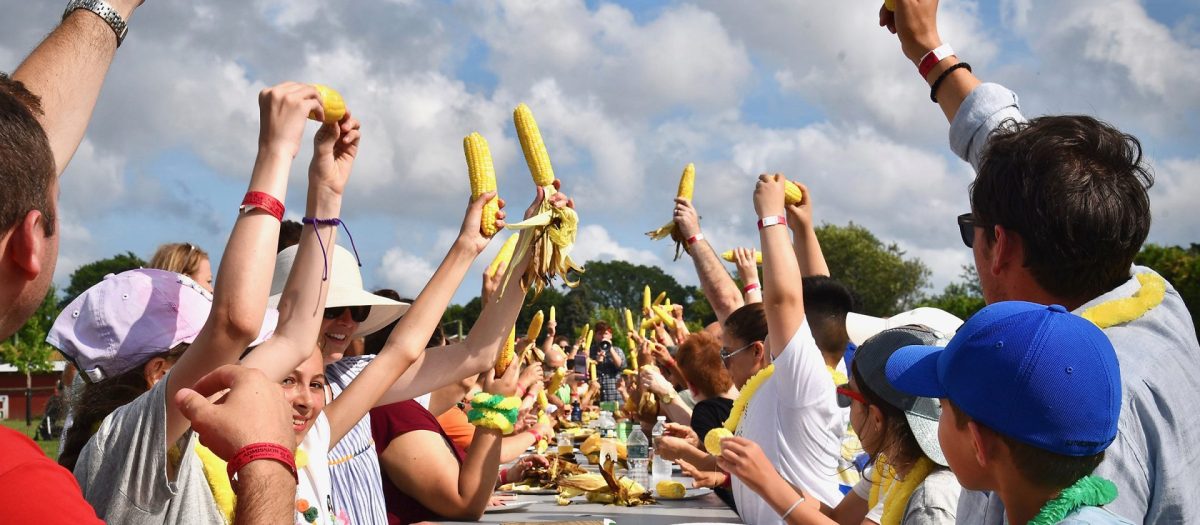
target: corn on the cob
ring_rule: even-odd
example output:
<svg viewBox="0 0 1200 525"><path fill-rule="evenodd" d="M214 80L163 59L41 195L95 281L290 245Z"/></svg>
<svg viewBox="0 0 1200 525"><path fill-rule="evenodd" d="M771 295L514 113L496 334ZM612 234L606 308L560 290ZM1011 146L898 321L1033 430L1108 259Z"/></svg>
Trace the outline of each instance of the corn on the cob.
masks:
<svg viewBox="0 0 1200 525"><path fill-rule="evenodd" d="M576 236L578 225L578 215L572 207L555 207L550 198L557 192L553 185L555 178L539 129L528 107L521 103L514 112L514 122L525 157L535 184L542 188L544 196L535 215L518 223L506 225L510 230L534 229L517 247L516 256L519 260L529 254L529 265L521 277L520 284L523 290L532 289L535 297L557 276L562 277L568 287L575 287L579 282L568 279L569 272L583 273L583 269L571 259L570 255ZM500 291L502 296L507 285L507 278Z"/></svg>
<svg viewBox="0 0 1200 525"><path fill-rule="evenodd" d="M631 348L629 354L630 361L630 365L631 369L636 371L640 369L638 361L638 356L639 352L637 348Z"/></svg>
<svg viewBox="0 0 1200 525"><path fill-rule="evenodd" d="M634 324L633 319L632 311L627 308L624 311L627 330L631 332L636 332L637 326Z"/></svg>
<svg viewBox="0 0 1200 525"><path fill-rule="evenodd" d="M643 339L645 339L647 334L647 328L643 325L645 324L645 320L643 320L642 325L639 330L639 336Z"/></svg>
<svg viewBox="0 0 1200 525"><path fill-rule="evenodd" d="M795 205L799 203L803 200L803 194L798 185L788 180L785 185L785 203L788 205Z"/></svg>
<svg viewBox="0 0 1200 525"><path fill-rule="evenodd" d="M722 427L716 427L708 432L704 439L704 444L705 450L714 456L721 456L722 452L722 445L721 441L726 438L733 437L733 433Z"/></svg>
<svg viewBox="0 0 1200 525"><path fill-rule="evenodd" d="M510 263L516 246L518 242L519 233L513 233L504 243L493 260L487 268L486 273L488 277L494 277L501 263Z"/></svg>
<svg viewBox="0 0 1200 525"><path fill-rule="evenodd" d="M597 366L596 361L590 359L589 365L589 369L590 377L593 381L598 379L597 371L596 370Z"/></svg>
<svg viewBox="0 0 1200 525"><path fill-rule="evenodd" d="M728 262L736 262L736 258L735 254L733 250L727 250L721 254L721 258ZM754 253L755 257L756 264L761 265L762 263L762 252L756 250Z"/></svg>
<svg viewBox="0 0 1200 525"><path fill-rule="evenodd" d="M542 328L544 315L540 309L533 317L527 330L527 338L530 343L534 343L541 332Z"/></svg>
<svg viewBox="0 0 1200 525"><path fill-rule="evenodd" d="M497 360L495 364L495 373L497 377L502 376L507 369L514 360L516 356L515 351L515 329L509 331L509 333L505 344L497 356Z"/></svg>
<svg viewBox="0 0 1200 525"><path fill-rule="evenodd" d="M686 490L683 484L679 482L670 480L664 480L658 482L656 486L656 491L659 497L663 499L681 499L686 495Z"/></svg>
<svg viewBox="0 0 1200 525"><path fill-rule="evenodd" d="M323 122L328 124L339 122L344 116L346 112L346 106L343 98L337 91L327 86L320 84L311 84L317 91L321 102L324 114L324 118ZM309 114L308 118L314 120L318 120L318 116L315 111Z"/></svg>
<svg viewBox="0 0 1200 525"><path fill-rule="evenodd" d="M667 294L665 291L661 291L655 298L652 303L652 306L658 306L663 304L663 301L667 299Z"/></svg>
<svg viewBox="0 0 1200 525"><path fill-rule="evenodd" d="M556 323L556 310L555 306L551 305L549 312L549 322L552 323Z"/></svg>
<svg viewBox="0 0 1200 525"><path fill-rule="evenodd" d="M895 0L884 0L884 5L887 10L893 12L895 11Z"/></svg>
<svg viewBox="0 0 1200 525"><path fill-rule="evenodd" d="M675 325L675 320L669 311L663 306L654 306L653 309L655 313L665 326L669 329L674 329Z"/></svg>
<svg viewBox="0 0 1200 525"><path fill-rule="evenodd" d="M585 337L584 350L589 352L592 345L593 340L594 332L590 327L590 325L587 326L588 331Z"/></svg>
<svg viewBox="0 0 1200 525"><path fill-rule="evenodd" d="M478 133L472 133L463 139L464 151L468 168L472 200L484 193L497 191L496 178L492 159L487 141ZM492 197L484 206L481 218L481 232L487 237L493 236L496 232L496 215L499 211L498 202L498 197Z"/></svg>
<svg viewBox="0 0 1200 525"><path fill-rule="evenodd" d="M642 307L643 311L643 315L650 315L651 312L652 300L651 298L652 294L650 287L645 284L643 294L643 302Z"/></svg>
<svg viewBox="0 0 1200 525"><path fill-rule="evenodd" d="M557 392L565 378L566 372L565 367L558 367L554 372L550 379L546 388L552 394Z"/></svg>
<svg viewBox="0 0 1200 525"><path fill-rule="evenodd" d="M527 105L520 103L514 111L514 122L519 140L534 181L537 186L551 186L555 178L546 148L536 121Z"/></svg>
<svg viewBox="0 0 1200 525"><path fill-rule="evenodd" d="M675 261L679 258L682 252L685 248L684 243L685 240L677 229L673 219L662 226L645 234L653 240L660 240L669 236L675 241L676 247ZM691 201L694 195L695 173L695 168L693 163L687 163L680 178L677 194L677 198L683 198Z"/></svg>
<svg viewBox="0 0 1200 525"><path fill-rule="evenodd" d="M642 319L640 326L640 330L643 332L640 334L644 339L645 335L645 331L649 330L653 330L655 325L659 322L658 318L652 310L650 316Z"/></svg>
<svg viewBox="0 0 1200 525"><path fill-rule="evenodd" d="M677 193L677 198L681 198L689 200L693 200L695 179L695 168L693 163L688 163L685 167L681 176Z"/></svg>
<svg viewBox="0 0 1200 525"><path fill-rule="evenodd" d="M663 306L669 310L667 311L671 311L672 304L668 296L664 301Z"/></svg>

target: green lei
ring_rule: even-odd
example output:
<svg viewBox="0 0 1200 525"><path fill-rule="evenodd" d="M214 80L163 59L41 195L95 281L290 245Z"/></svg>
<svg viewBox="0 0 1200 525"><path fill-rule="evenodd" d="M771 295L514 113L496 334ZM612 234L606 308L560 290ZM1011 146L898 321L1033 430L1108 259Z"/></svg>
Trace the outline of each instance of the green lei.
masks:
<svg viewBox="0 0 1200 525"><path fill-rule="evenodd" d="M1095 476L1085 476L1071 486L1065 489L1055 498L1049 501L1043 506L1038 515L1029 521L1029 525L1050 525L1060 522L1068 515L1083 506L1099 506L1107 504L1115 500L1117 495L1117 489L1113 483L1105 479Z"/></svg>

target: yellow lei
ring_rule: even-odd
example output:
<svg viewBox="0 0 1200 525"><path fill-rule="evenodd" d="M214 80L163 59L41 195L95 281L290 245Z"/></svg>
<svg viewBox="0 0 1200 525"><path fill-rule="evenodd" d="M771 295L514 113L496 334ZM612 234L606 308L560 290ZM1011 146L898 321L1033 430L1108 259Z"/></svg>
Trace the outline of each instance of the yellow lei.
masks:
<svg viewBox="0 0 1200 525"><path fill-rule="evenodd" d="M1140 273L1135 276L1142 287L1130 297L1114 299L1089 308L1082 312L1081 317L1087 319L1103 329L1136 320L1161 303L1165 297L1166 283L1162 277L1153 273Z"/></svg>
<svg viewBox="0 0 1200 525"><path fill-rule="evenodd" d="M764 382L772 376L775 370L773 363L754 375L747 381L744 387L740 392L732 407L730 415L725 422L723 427L733 433L735 433L740 423L748 404L753 397Z"/></svg>
<svg viewBox="0 0 1200 525"><path fill-rule="evenodd" d="M234 513L236 506L236 495L233 490L227 472L227 463L206 447L197 442L195 446L196 453L202 464L204 475L218 508L228 523L234 523ZM295 453L295 461L297 469L302 469L308 464L308 458L306 452L302 449L298 448ZM173 448L171 452L178 453L178 448Z"/></svg>
<svg viewBox="0 0 1200 525"><path fill-rule="evenodd" d="M897 473L882 455L877 462L871 478L872 486L869 496L868 505L869 510L878 504L881 491L884 495L884 508L880 525L900 525L909 501L916 488L925 480L935 467L934 463L926 457L921 457L906 475L904 480L897 482Z"/></svg>

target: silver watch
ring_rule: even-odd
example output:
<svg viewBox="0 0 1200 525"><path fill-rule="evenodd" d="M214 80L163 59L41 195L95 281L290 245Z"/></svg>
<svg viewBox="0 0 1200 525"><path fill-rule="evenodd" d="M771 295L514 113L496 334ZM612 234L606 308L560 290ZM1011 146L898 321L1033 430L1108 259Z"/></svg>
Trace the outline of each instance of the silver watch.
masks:
<svg viewBox="0 0 1200 525"><path fill-rule="evenodd" d="M63 17L64 20L74 11L78 9L85 9L94 13L106 22L113 30L117 38L117 46L119 47L127 34L128 26L119 13L103 0L71 0L64 12Z"/></svg>

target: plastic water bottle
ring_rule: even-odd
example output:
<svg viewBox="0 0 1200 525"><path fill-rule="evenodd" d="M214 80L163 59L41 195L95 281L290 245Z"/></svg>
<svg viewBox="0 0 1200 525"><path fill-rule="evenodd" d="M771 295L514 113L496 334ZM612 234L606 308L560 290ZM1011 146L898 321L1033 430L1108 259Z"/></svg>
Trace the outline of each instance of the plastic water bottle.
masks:
<svg viewBox="0 0 1200 525"><path fill-rule="evenodd" d="M658 481L671 479L672 473L672 463L657 454L654 454L651 473L652 483L657 485ZM652 438L656 443L665 433L666 420L665 416L658 416L656 423L651 431Z"/></svg>
<svg viewBox="0 0 1200 525"><path fill-rule="evenodd" d="M570 418L571 421L577 423L582 422L582 411L580 403L578 400L572 400L572 408Z"/></svg>
<svg viewBox="0 0 1200 525"><path fill-rule="evenodd" d="M603 411L598 419L598 427L602 438L611 438L615 439L616 435L616 422L611 412Z"/></svg>
<svg viewBox="0 0 1200 525"><path fill-rule="evenodd" d="M649 486L649 441L639 425L635 424L629 434L626 442L627 448L627 455L629 471L629 476L635 481L644 486Z"/></svg>

